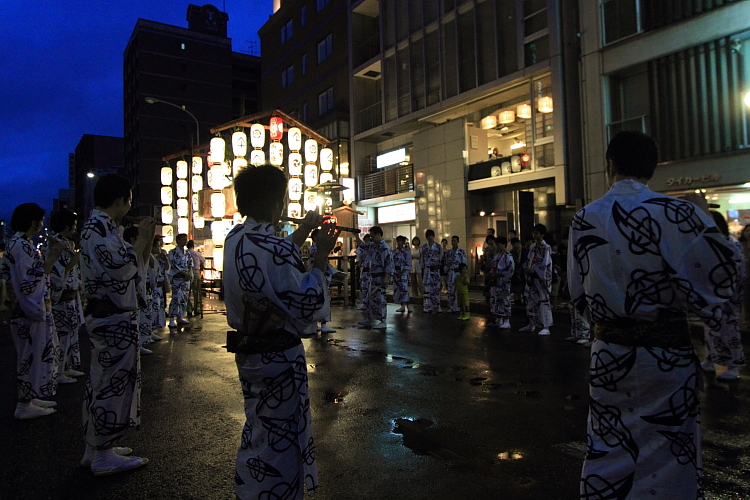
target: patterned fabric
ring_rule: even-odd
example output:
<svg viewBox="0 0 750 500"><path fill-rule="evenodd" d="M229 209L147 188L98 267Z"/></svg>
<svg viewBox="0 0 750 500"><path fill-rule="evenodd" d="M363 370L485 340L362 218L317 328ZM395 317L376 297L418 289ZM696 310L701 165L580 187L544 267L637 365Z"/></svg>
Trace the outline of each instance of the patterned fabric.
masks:
<svg viewBox="0 0 750 500"><path fill-rule="evenodd" d="M532 279L528 280L525 293L527 315L530 323L534 328L549 328L553 322L550 299L550 293L552 282L552 268L551 247L542 240L541 244L533 243L530 248L527 259L524 264L525 270L533 272Z"/></svg>
<svg viewBox="0 0 750 500"><path fill-rule="evenodd" d="M53 397L57 392L58 364L63 362L63 352L59 345L49 300L48 278L44 274L44 261L39 252L25 234L17 232L9 241L0 264L0 276L11 284L18 303L12 312L11 323L11 332L17 353L17 379L19 400Z"/></svg>
<svg viewBox="0 0 750 500"><path fill-rule="evenodd" d="M568 279L571 298L580 312L586 309L596 324L628 321L653 322L663 313L681 314L691 310L712 328L722 328L722 304L734 295L738 270L733 258L734 250L713 225L713 221L692 203L652 192L644 185L633 180L623 180L614 184L607 195L578 212L572 222L569 243ZM581 498L703 498L703 475L701 454L698 362L692 347L632 347L595 340L592 346L590 369L590 402L588 422L588 454L582 470Z"/></svg>
<svg viewBox="0 0 750 500"><path fill-rule="evenodd" d="M368 301L365 303L367 316L370 320L377 321L385 320L387 313L386 289L388 283L385 275L393 276L394 272L394 265L392 252L388 244L382 241L377 245L373 245L370 257L370 290L368 294Z"/></svg>
<svg viewBox="0 0 750 500"><path fill-rule="evenodd" d="M240 499L272 498L297 499L302 498L303 484L311 494L318 487L315 456L315 447L312 431L304 347L299 345L283 352L262 354L236 354L235 358L245 399L246 420L236 461L235 492ZM324 274L316 268L307 273L298 248L291 240L275 237L273 225L256 222L249 217L244 224L237 225L226 237L224 279L228 324L241 331L243 314L242 294L246 293L256 300L269 300L285 312L284 329L297 335L304 333L325 317L330 303Z"/></svg>
<svg viewBox="0 0 750 500"><path fill-rule="evenodd" d="M94 446L112 446L124 437L130 427L138 427L140 423L140 392L141 388L140 353L138 346L138 315L139 299L138 290L143 282L137 266L137 258L133 247L124 241L119 234L117 226L107 214L95 209L81 231L81 269L84 280L84 292L87 299L108 299L124 312L100 319L89 315L85 318L91 344L91 367L85 390L83 414L83 432L87 444Z"/></svg>
<svg viewBox="0 0 750 500"><path fill-rule="evenodd" d="M200 314L202 311L201 284L202 286L201 270L205 265L205 258L198 252L192 249L188 248L187 251L188 256L192 259L192 277L189 296L188 295L187 312L189 314Z"/></svg>
<svg viewBox="0 0 750 500"><path fill-rule="evenodd" d="M152 261L153 259L149 257L150 261L145 267L145 306L140 308L138 312L139 344L141 346L152 342L151 334L153 329L154 317L154 290L156 286L156 279L157 271Z"/></svg>
<svg viewBox="0 0 750 500"><path fill-rule="evenodd" d="M494 316L504 318L510 318L511 314L511 304L510 300L511 288L511 280L515 267L515 263L512 255L508 252L503 250L495 255L492 264L492 274L494 281L494 285L491 290L491 309Z"/></svg>
<svg viewBox="0 0 750 500"><path fill-rule="evenodd" d="M326 269L324 273L326 281L326 285L330 288L332 277L337 271L328 261L326 264ZM315 257L317 253L317 245L314 241L308 249L308 265L311 270L312 268ZM326 323L331 321L330 314L330 303L328 306L328 313L322 322Z"/></svg>
<svg viewBox="0 0 750 500"><path fill-rule="evenodd" d="M153 328L162 328L166 326L166 299L163 286L158 284L163 282L167 279L166 266L164 262L154 256L155 261L156 279L157 284L153 292L152 311Z"/></svg>
<svg viewBox="0 0 750 500"><path fill-rule="evenodd" d="M371 242L358 241L357 249L355 250L356 260L360 266L360 299L363 304L367 304L369 301L369 292L371 284L369 265L372 255L372 251L375 245Z"/></svg>
<svg viewBox="0 0 750 500"><path fill-rule="evenodd" d="M171 281L172 291L172 295L169 307L169 317L184 317L187 313L187 306L190 289L191 280L184 280L176 279L175 276L178 272L186 272L192 277L193 261L191 257L180 247L176 247L168 252L168 257L171 267L168 273Z"/></svg>
<svg viewBox="0 0 750 500"><path fill-rule="evenodd" d="M409 280L409 275L412 269L412 254L408 248L404 247L392 250L392 255L394 267L394 275L393 279L394 287L394 293L393 297L394 302L400 304L409 303L410 299L408 288Z"/></svg>
<svg viewBox="0 0 750 500"><path fill-rule="evenodd" d="M590 325L588 309L582 313L578 309L572 301L569 306L571 321L571 334L576 340L583 339L590 339Z"/></svg>
<svg viewBox="0 0 750 500"><path fill-rule="evenodd" d="M464 250L460 248L453 250L451 247L445 254L445 271L447 274L448 300L451 312L458 312L459 310L454 282L459 273L458 269L461 264L467 264L467 257Z"/></svg>
<svg viewBox="0 0 750 500"><path fill-rule="evenodd" d="M442 259L442 246L434 241L431 245L428 241L420 249L420 264L423 274L423 281L424 293L423 304L424 310L428 312L440 309L440 293L441 289L440 266Z"/></svg>

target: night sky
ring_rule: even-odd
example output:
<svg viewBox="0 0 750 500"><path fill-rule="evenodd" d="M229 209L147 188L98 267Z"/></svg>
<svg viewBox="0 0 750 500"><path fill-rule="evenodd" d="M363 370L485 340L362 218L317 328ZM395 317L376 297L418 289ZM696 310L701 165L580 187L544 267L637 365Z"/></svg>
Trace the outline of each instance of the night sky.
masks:
<svg viewBox="0 0 750 500"><path fill-rule="evenodd" d="M204 1L174 0L118 0L110 1L88 0L3 0L0 21L0 155L0 218L8 222L14 207L23 202L36 202L49 211L59 188L68 188L68 153L72 153L83 134L123 136L122 76L123 54L138 17L187 29L186 13L188 4L204 5ZM260 51L257 31L272 13L273 0L224 0L212 3L229 14L228 35L232 39L234 52L250 53L250 45L254 40L256 55Z"/></svg>

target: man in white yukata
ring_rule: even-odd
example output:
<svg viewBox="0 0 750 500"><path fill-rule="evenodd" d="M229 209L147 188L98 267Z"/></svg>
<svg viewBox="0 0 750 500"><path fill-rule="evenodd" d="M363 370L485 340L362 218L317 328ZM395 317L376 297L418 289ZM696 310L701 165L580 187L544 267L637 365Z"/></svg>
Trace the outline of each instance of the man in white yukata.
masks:
<svg viewBox="0 0 750 500"><path fill-rule="evenodd" d="M84 293L87 300L85 319L91 343L91 367L84 395L83 416L83 430L86 448L80 465L89 467L95 475L109 475L140 467L149 461L145 458L124 456L132 452L130 448L114 446L127 435L129 428L140 426L140 401L141 379L138 319L138 308L145 305L138 293L141 278L138 268L138 257L148 252L153 240L155 221L151 218L144 218L139 223L139 233L134 247L124 241L120 235L118 224L130 209L132 196L129 180L115 174L108 174L99 178L94 189L95 208L81 231L81 267L84 280Z"/></svg>
<svg viewBox="0 0 750 500"><path fill-rule="evenodd" d="M311 271L317 254L317 243L314 241L320 229L315 229L309 234L313 241L308 250L308 267ZM326 324L330 321L330 307L328 314L320 323L320 326L316 329L324 334L333 333L337 331ZM326 282L329 287L333 276L337 271L328 261L324 273L326 278Z"/></svg>
<svg viewBox="0 0 750 500"><path fill-rule="evenodd" d="M590 310L595 339L591 348L587 455L583 467L580 488L581 498L696 500L704 498L700 421L700 368L690 337L686 313L696 313L709 327L718 328L722 325L722 304L733 295L738 271L733 258L734 251L706 213L694 203L653 192L647 186L658 161L657 147L651 138L637 131L619 132L608 144L606 174L611 187L605 196L578 211L570 228L568 277L571 298L580 311ZM691 196L707 209L706 201L699 196Z"/></svg>
<svg viewBox="0 0 750 500"><path fill-rule="evenodd" d="M501 235L495 241L498 250L493 259L490 272L490 280L494 281L491 290L491 311L494 316L494 321L486 324L486 326L498 326L502 329L510 329L511 303L510 299L511 291L511 280L515 267L515 263L511 253L507 251L507 239Z"/></svg>
<svg viewBox="0 0 750 500"><path fill-rule="evenodd" d="M299 250L312 228L319 226L323 219L313 212L309 213L296 232L286 238L277 237L274 226L285 209L286 175L273 165L243 169L235 178L234 185L239 213L248 218L243 224L239 224L226 236L224 270L225 299L229 326L235 329L240 342L231 342L228 334L228 348L234 352L243 392L246 419L236 460L235 491L238 499L271 499L300 500L306 488L310 495L317 489L316 452L312 431L305 354L300 338L327 314L330 299L324 274L329 254L340 232L334 225L324 224L316 237L317 251L311 272L307 273Z"/></svg>
<svg viewBox="0 0 750 500"><path fill-rule="evenodd" d="M367 310L366 304L369 302L368 296L370 289L370 261L373 248L373 244L370 235L366 234L361 240L358 233L355 233L357 247L355 251L356 261L359 265L360 273L360 300L361 304L356 308L359 310Z"/></svg>
<svg viewBox="0 0 750 500"><path fill-rule="evenodd" d="M412 268L412 258L411 251L406 247L407 239L404 235L396 237L397 248L392 251L394 270L394 276L393 280L394 286L394 302L402 305L396 311L401 313L406 312L411 313L412 310L409 304L410 298L408 288L409 282L409 278Z"/></svg>
<svg viewBox="0 0 750 500"><path fill-rule="evenodd" d="M58 371L58 363L62 362L63 353L59 346L53 318L49 290L49 276L55 263L64 250L64 245L57 241L52 242L45 260L31 239L40 234L44 225L45 210L34 203L24 203L14 209L10 225L15 234L11 237L0 263L0 276L9 283L10 300L12 309L10 327L17 354L17 371L18 401L14 415L16 419L31 419L55 413L56 402L45 400L56 395Z"/></svg>
<svg viewBox="0 0 750 500"><path fill-rule="evenodd" d="M156 270L154 266L149 247L146 254L139 255L137 260L140 278L140 283L138 288L138 292L142 300L139 300L138 320L139 336L139 347L141 355L149 355L154 352L145 346L151 343L155 340L161 340L160 336L152 337L153 323L153 293L156 283ZM136 245L137 240L139 233L138 227L133 226L126 228L123 234L123 239L132 246ZM140 304L146 304L141 307Z"/></svg>
<svg viewBox="0 0 750 500"><path fill-rule="evenodd" d="M169 285L167 273L170 268L169 261L166 252L163 251L163 236L155 235L151 253L155 261L156 277L156 285L154 292L152 308L153 329L163 328L167 325L166 318L166 303L165 286ZM152 333L152 336L157 337L162 338Z"/></svg>
<svg viewBox="0 0 750 500"><path fill-rule="evenodd" d="M366 320L360 321L361 325L384 330L387 326L386 319L387 313L386 290L394 271L393 258L390 247L383 239L383 230L377 226L372 226L369 231L373 246L371 251L370 264L370 288L366 305Z"/></svg>
<svg viewBox="0 0 750 500"><path fill-rule="evenodd" d="M550 298L550 294L552 283L552 265L551 248L543 239L547 232L546 226L538 223L531 232L535 242L531 245L525 265L525 271L527 282L525 294L527 315L529 324L518 331L525 332L532 332L541 328L537 335L544 336L550 335L549 329L553 322Z"/></svg>
<svg viewBox="0 0 750 500"><path fill-rule="evenodd" d="M458 269L461 264L467 264L467 257L464 250L459 247L459 237L455 235L451 237L451 248L446 252L445 259L445 271L447 275L448 301L451 312L461 312L457 301L455 285L454 282L459 273Z"/></svg>
<svg viewBox="0 0 750 500"><path fill-rule="evenodd" d="M435 241L435 232L431 229L427 229L425 235L427 242L420 249L420 265L422 269L424 293L423 308L423 312L436 314L442 312L440 305L440 292L441 284L440 273L443 254L442 246Z"/></svg>
<svg viewBox="0 0 750 500"><path fill-rule="evenodd" d="M192 277L188 299L187 308L187 315L202 315L202 297L201 293L202 279L201 273L205 266L206 260L199 252L195 250L195 241L190 239L187 243L187 254L192 260Z"/></svg>
<svg viewBox="0 0 750 500"><path fill-rule="evenodd" d="M168 314L170 318L169 328L175 328L179 325L185 325L190 323L184 317L187 313L187 306L193 267L193 261L187 253L185 247L187 240L187 234L178 234L175 240L177 246L168 252L168 257L170 264L170 269L168 273L171 281L172 293Z"/></svg>

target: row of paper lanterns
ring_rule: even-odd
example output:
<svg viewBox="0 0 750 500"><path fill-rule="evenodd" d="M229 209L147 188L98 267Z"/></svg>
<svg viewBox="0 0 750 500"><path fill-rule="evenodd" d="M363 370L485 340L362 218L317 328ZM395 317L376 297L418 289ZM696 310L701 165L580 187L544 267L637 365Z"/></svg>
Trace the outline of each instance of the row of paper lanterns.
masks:
<svg viewBox="0 0 750 500"><path fill-rule="evenodd" d="M498 124L507 124L515 122L516 118L525 119L530 119L532 115L532 110L530 105L525 103L517 106L515 110L506 110L502 111L497 115L490 115L481 119L481 129L490 129L495 128ZM537 108L539 112L545 114L550 113L554 110L552 97L548 96L544 96L537 100Z"/></svg>

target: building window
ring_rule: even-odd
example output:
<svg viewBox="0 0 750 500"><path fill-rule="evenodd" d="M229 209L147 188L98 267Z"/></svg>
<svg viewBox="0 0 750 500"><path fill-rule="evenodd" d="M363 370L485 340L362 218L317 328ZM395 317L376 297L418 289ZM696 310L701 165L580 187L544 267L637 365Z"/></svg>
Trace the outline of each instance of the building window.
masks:
<svg viewBox="0 0 750 500"><path fill-rule="evenodd" d="M318 95L319 115L322 115L327 112L333 109L333 87L330 87L325 91Z"/></svg>
<svg viewBox="0 0 750 500"><path fill-rule="evenodd" d="M331 0L316 0L316 6L317 12L320 12L325 6L329 4Z"/></svg>
<svg viewBox="0 0 750 500"><path fill-rule="evenodd" d="M181 50L185 50L186 46L185 43L181 43Z"/></svg>
<svg viewBox="0 0 750 500"><path fill-rule="evenodd" d="M306 24L307 10L307 6L302 6L300 12L300 23L303 28Z"/></svg>
<svg viewBox="0 0 750 500"><path fill-rule="evenodd" d="M281 80L281 88L285 88L293 84L294 80L294 70L293 65L291 65L282 71Z"/></svg>
<svg viewBox="0 0 750 500"><path fill-rule="evenodd" d="M307 122L308 118L308 103L306 102L302 104L301 109L301 121L306 122Z"/></svg>
<svg viewBox="0 0 750 500"><path fill-rule="evenodd" d="M524 51L525 65L530 66L549 58L549 38L547 0L524 0L523 4L524 8Z"/></svg>
<svg viewBox="0 0 750 500"><path fill-rule="evenodd" d="M318 63L321 63L331 56L332 52L332 34L328 34L318 45Z"/></svg>
<svg viewBox="0 0 750 500"><path fill-rule="evenodd" d="M604 42L605 45L637 33L641 31L639 10L640 4L635 0L602 0L602 15Z"/></svg>
<svg viewBox="0 0 750 500"><path fill-rule="evenodd" d="M302 71L302 75L306 75L307 73L307 63L308 59L307 54L305 54L302 56L301 63Z"/></svg>
<svg viewBox="0 0 750 500"><path fill-rule="evenodd" d="M281 43L284 44L288 40L292 38L293 34L293 21L289 20L281 29Z"/></svg>

